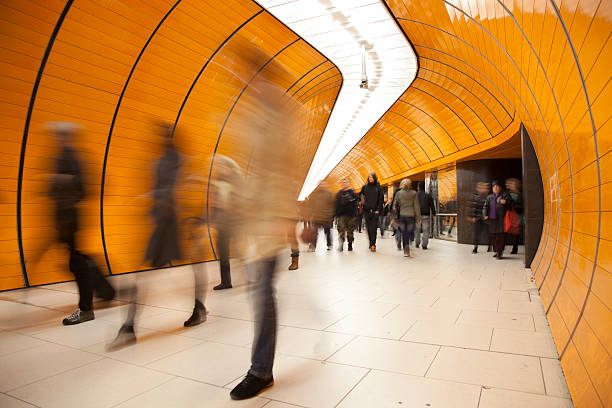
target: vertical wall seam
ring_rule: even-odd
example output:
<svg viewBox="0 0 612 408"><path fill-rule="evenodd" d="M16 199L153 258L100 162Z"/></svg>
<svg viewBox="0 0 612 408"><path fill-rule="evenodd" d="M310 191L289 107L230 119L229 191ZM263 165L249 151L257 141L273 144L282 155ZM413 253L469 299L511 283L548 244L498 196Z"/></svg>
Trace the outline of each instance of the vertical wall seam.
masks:
<svg viewBox="0 0 612 408"><path fill-rule="evenodd" d="M32 91L29 104L23 133L20 156L17 189L17 224L18 246L21 266L24 283L26 287L30 286L27 270L23 246L22 225L22 213L21 209L24 166L30 123L34 106L36 99L37 93L47 61L57 36L68 12L73 4L73 0L68 0L61 13L57 21L53 31L49 39L45 52L41 61L35 82Z"/></svg>
<svg viewBox="0 0 612 408"><path fill-rule="evenodd" d="M126 80L124 86L117 102L114 114L109 128L109 132L104 155L102 170L100 190L100 223L102 243L106 263L109 274L112 274L109 258L106 245L104 226L104 200L105 180L108 157L112 135L120 107L126 90L131 79L135 71L137 65L152 39L168 17L171 14L181 1L182 0L177 0L176 2L160 21L147 40L136 59Z"/></svg>

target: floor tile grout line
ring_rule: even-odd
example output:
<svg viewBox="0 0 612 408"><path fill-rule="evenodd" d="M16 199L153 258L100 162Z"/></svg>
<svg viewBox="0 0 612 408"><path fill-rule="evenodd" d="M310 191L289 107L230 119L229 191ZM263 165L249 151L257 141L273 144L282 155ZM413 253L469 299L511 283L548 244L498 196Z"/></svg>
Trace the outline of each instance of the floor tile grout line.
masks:
<svg viewBox="0 0 612 408"><path fill-rule="evenodd" d="M336 408L347 398L349 394L353 392L358 385L362 382L365 377L369 375L372 371L372 369L368 369L368 370L354 385L334 406L334 408Z"/></svg>
<svg viewBox="0 0 612 408"><path fill-rule="evenodd" d="M5 392L0 392L0 394L3 394L10 398L12 398L37 408L42 408L42 407L31 402L26 401L21 398L11 395L10 395Z"/></svg>
<svg viewBox="0 0 612 408"><path fill-rule="evenodd" d="M342 320L352 315L350 313L345 315L331 324L327 326L320 330L318 331L326 331L331 327L338 323Z"/></svg>
<svg viewBox="0 0 612 408"><path fill-rule="evenodd" d="M398 308L399 308L401 304L397 303L399 304L397 304L390 310L382 316L380 317L384 319L385 318L394 311Z"/></svg>
<svg viewBox="0 0 612 408"><path fill-rule="evenodd" d="M109 408L114 408L122 404L134 399L138 397L154 390L170 382L175 380L176 378L172 377L164 381L156 386L153 387L145 390L139 393L119 402L108 407Z"/></svg>
<svg viewBox="0 0 612 408"><path fill-rule="evenodd" d="M437 351L434 357L430 363L426 371L423 376L424 378L428 378L427 375L433 365L439 354L442 348L442 346L440 346Z"/></svg>
<svg viewBox="0 0 612 408"><path fill-rule="evenodd" d="M339 352L347 346L354 341L359 337L361 337L358 335L354 335L354 337L345 344L322 361L327 362L331 362L330 359Z"/></svg>
<svg viewBox="0 0 612 408"><path fill-rule="evenodd" d="M415 320L414 323L411 324L406 331L402 334L398 340L401 341L407 334L418 322L418 320Z"/></svg>
<svg viewBox="0 0 612 408"><path fill-rule="evenodd" d="M481 386L480 389L478 401L477 406L477 408L480 408L480 405L482 396L483 388L485 387Z"/></svg>
<svg viewBox="0 0 612 408"><path fill-rule="evenodd" d="M544 391L545 395L549 395L547 390L545 376L543 370L542 358L539 358L539 363L541 371L542 378L542 382L544 387Z"/></svg>
<svg viewBox="0 0 612 408"><path fill-rule="evenodd" d="M13 394L8 394L15 391L21 388L27 387L36 383L44 381L56 376L57 376L76 370L103 360L105 359L97 355L93 355L100 358L77 366L76 366L47 376L18 386L1 392L11 396ZM91 354L93 353L88 353Z"/></svg>

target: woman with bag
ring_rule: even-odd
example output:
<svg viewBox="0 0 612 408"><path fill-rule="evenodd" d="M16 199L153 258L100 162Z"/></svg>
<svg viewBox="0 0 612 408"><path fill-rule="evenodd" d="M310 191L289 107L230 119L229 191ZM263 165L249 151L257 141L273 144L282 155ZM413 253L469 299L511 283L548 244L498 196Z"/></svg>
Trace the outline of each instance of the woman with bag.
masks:
<svg viewBox="0 0 612 408"><path fill-rule="evenodd" d="M506 211L511 208L511 199L508 193L504 192L499 181L495 179L492 183L493 193L488 195L483 208L483 215L488 224L495 258L502 259L506 236L505 233L505 221Z"/></svg>

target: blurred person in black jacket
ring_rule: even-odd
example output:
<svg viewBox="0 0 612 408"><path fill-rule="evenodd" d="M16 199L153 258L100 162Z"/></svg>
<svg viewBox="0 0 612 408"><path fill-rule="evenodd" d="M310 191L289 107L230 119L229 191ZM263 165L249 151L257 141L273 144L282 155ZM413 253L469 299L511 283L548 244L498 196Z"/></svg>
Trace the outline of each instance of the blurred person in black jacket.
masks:
<svg viewBox="0 0 612 408"><path fill-rule="evenodd" d="M55 219L59 242L68 245L69 254L69 268L75 277L79 291L79 306L70 316L62 320L64 325L72 325L82 323L94 319L93 304L94 291L105 300L112 300L115 296L115 291L102 274L91 258L78 250L76 239L76 234L78 230L78 205L85 197L84 183L81 165L77 153L72 144L72 140L80 126L69 122L50 122L45 125L54 135L61 151L55 161L56 167L55 172L52 176L50 196L56 202Z"/></svg>
<svg viewBox="0 0 612 408"><path fill-rule="evenodd" d="M420 228L417 227L416 232L415 244L417 248L422 244L422 249L426 250L428 247L431 221L430 223L430 216L436 217L436 212L433 199L429 193L425 192L425 182L419 182L417 196L419 203L421 214L421 218L422 222Z"/></svg>
<svg viewBox="0 0 612 408"><path fill-rule="evenodd" d="M341 181L342 185L342 189L336 194L335 203L335 217L337 220L337 227L339 235L339 241L338 250L342 252L345 239L348 241L348 252L353 250L354 233L358 210L358 205L359 199L357 195L350 187L349 180L345 178Z"/></svg>
<svg viewBox="0 0 612 408"><path fill-rule="evenodd" d="M368 177L366 184L362 188L360 194L360 199L363 205L363 215L365 218L369 241L369 245L370 251L375 252L376 248L377 229L378 223L378 217L382 210L384 199L383 191L378 181L376 174L372 172Z"/></svg>
<svg viewBox="0 0 612 408"><path fill-rule="evenodd" d="M472 253L476 254L478 252L478 248L483 231L487 231L487 225L485 219L485 215L484 208L487 197L490 190L489 183L483 182L478 182L475 190L472 194L470 213L468 219L473 225L473 243L474 247ZM488 244L489 240L487 237L486 241Z"/></svg>
<svg viewBox="0 0 612 408"><path fill-rule="evenodd" d="M493 193L489 194L486 199L484 206L484 216L489 226L489 231L491 235L494 255L497 259L502 259L505 245L506 234L504 230L505 226L505 215L507 210L511 209L512 200L509 194L503 190L499 181L495 180L492 183Z"/></svg>

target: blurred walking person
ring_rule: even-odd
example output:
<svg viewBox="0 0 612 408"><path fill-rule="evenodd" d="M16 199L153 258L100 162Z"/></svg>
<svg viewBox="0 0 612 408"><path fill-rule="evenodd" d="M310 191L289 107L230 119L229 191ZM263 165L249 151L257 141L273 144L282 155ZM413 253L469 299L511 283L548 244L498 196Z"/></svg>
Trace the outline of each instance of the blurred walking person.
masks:
<svg viewBox="0 0 612 408"><path fill-rule="evenodd" d="M511 198L507 193L503 191L501 185L498 180L494 180L492 183L493 192L487 196L484 206L484 210L485 219L488 224L495 258L502 259L505 245L506 235L504 231L505 225L505 213L510 207Z"/></svg>
<svg viewBox="0 0 612 408"><path fill-rule="evenodd" d="M365 218L367 231L369 240L369 251L376 252L376 244L378 221L379 215L382 210L384 199L383 191L378 181L376 174L372 172L369 175L366 183L362 188L360 194L360 200L363 205L363 214Z"/></svg>
<svg viewBox="0 0 612 408"><path fill-rule="evenodd" d="M379 216L379 226L381 234L381 238L384 238L384 233L387 227L389 210L389 206L387 198L387 196L385 193L383 200L383 206Z"/></svg>
<svg viewBox="0 0 612 408"><path fill-rule="evenodd" d="M254 76L249 75L249 88L254 105L237 112L234 119L244 130L239 133L244 135L243 144L251 150L251 164L246 182L247 198L240 212L241 226L246 237L255 249L251 260L253 267L257 272L257 280L253 283L255 316L256 325L251 357L251 365L245 377L230 393L231 399L240 400L254 397L265 388L274 385L273 371L278 325L275 292L276 264L279 254L293 243L290 237L294 235L297 218L297 200L300 189L300 177L296 163L301 162L296 156L300 150L298 143L300 132L296 127L302 114L303 107L274 82L276 78L283 75L284 67L254 47L245 50L247 58L238 60L235 69L241 72L259 72ZM266 66L265 70L258 71L262 66Z"/></svg>
<svg viewBox="0 0 612 408"><path fill-rule="evenodd" d="M145 254L145 261L155 268L171 265L172 260L180 260L178 222L176 213L175 188L181 166L181 158L174 145L174 129L172 124L163 122L158 125L162 140L164 152L155 165L154 176L153 205L150 213L154 217L155 228L149 241ZM137 305L138 289L135 284L121 291L126 294L130 302L126 319L113 342L108 345L107 349L112 350L134 343L136 339L134 328L135 321L138 310Z"/></svg>
<svg viewBox="0 0 612 408"><path fill-rule="evenodd" d="M416 237L415 240L415 246L418 248L421 244L423 250L427 250L428 246L430 231L431 217L436 217L436 213L433 199L429 193L425 192L425 182L419 182L418 187L417 196L419 203L421 218L421 226L415 230Z"/></svg>
<svg viewBox="0 0 612 408"><path fill-rule="evenodd" d="M512 200L512 207L517 213L520 220L520 228L519 233L513 235L513 246L510 254L518 254L518 247L521 235L523 231L524 223L524 212L523 199L521 191L521 181L515 178L511 178L505 181L506 186L508 193Z"/></svg>
<svg viewBox="0 0 612 408"><path fill-rule="evenodd" d="M214 290L232 289L230 267L230 241L236 226L237 221L235 215L232 205L237 193L242 189L242 172L240 166L233 160L227 156L217 155L215 158L215 166L216 172L211 184L213 193L211 198L212 204L212 225L217 230L216 245L216 253L220 266L220 274L221 282L212 289Z"/></svg>
<svg viewBox="0 0 612 408"><path fill-rule="evenodd" d="M55 202L55 219L59 242L67 245L69 252L69 269L75 277L79 292L79 301L78 308L69 316L62 320L64 325L75 325L94 319L93 304L94 292L107 301L115 298L115 291L102 274L91 257L79 251L76 239L79 219L78 210L78 205L85 197L84 183L81 164L76 151L72 145L73 139L80 127L76 124L68 122L50 122L45 125L53 134L61 150L55 161L55 172L52 176L50 196Z"/></svg>
<svg viewBox="0 0 612 408"><path fill-rule="evenodd" d="M474 247L472 253L474 254L478 253L478 247L480 243L480 239L483 235L483 231L486 231L488 236L488 229L485 217L485 212L484 208L490 189L489 184L485 182L478 182L474 192L472 193L472 197L470 205L470 215L468 219L473 225L473 243ZM486 243L491 242L487 236Z"/></svg>
<svg viewBox="0 0 612 408"><path fill-rule="evenodd" d="M410 237L412 232L413 234L416 224L421 224L421 212L417 192L411 189L411 180L406 178L400 184L400 191L397 193L393 204L395 220L402 235L402 242L405 257L410 257Z"/></svg>
<svg viewBox="0 0 612 408"><path fill-rule="evenodd" d="M350 187L349 179L345 178L341 182L342 189L336 194L335 201L335 217L337 221L338 237L339 235L338 251L343 252L344 241L347 240L348 244L348 252L353 250L355 223L357 218L359 197Z"/></svg>
<svg viewBox="0 0 612 408"><path fill-rule="evenodd" d="M312 228L312 239L311 244L313 249L316 249L318 238L318 230L323 228L326 239L327 249L328 251L332 249L331 226L334 210L334 200L332 192L327 187L327 183L323 180L316 189L312 192L307 201L307 205L310 209L310 213L311 217L310 222L310 228Z"/></svg>

